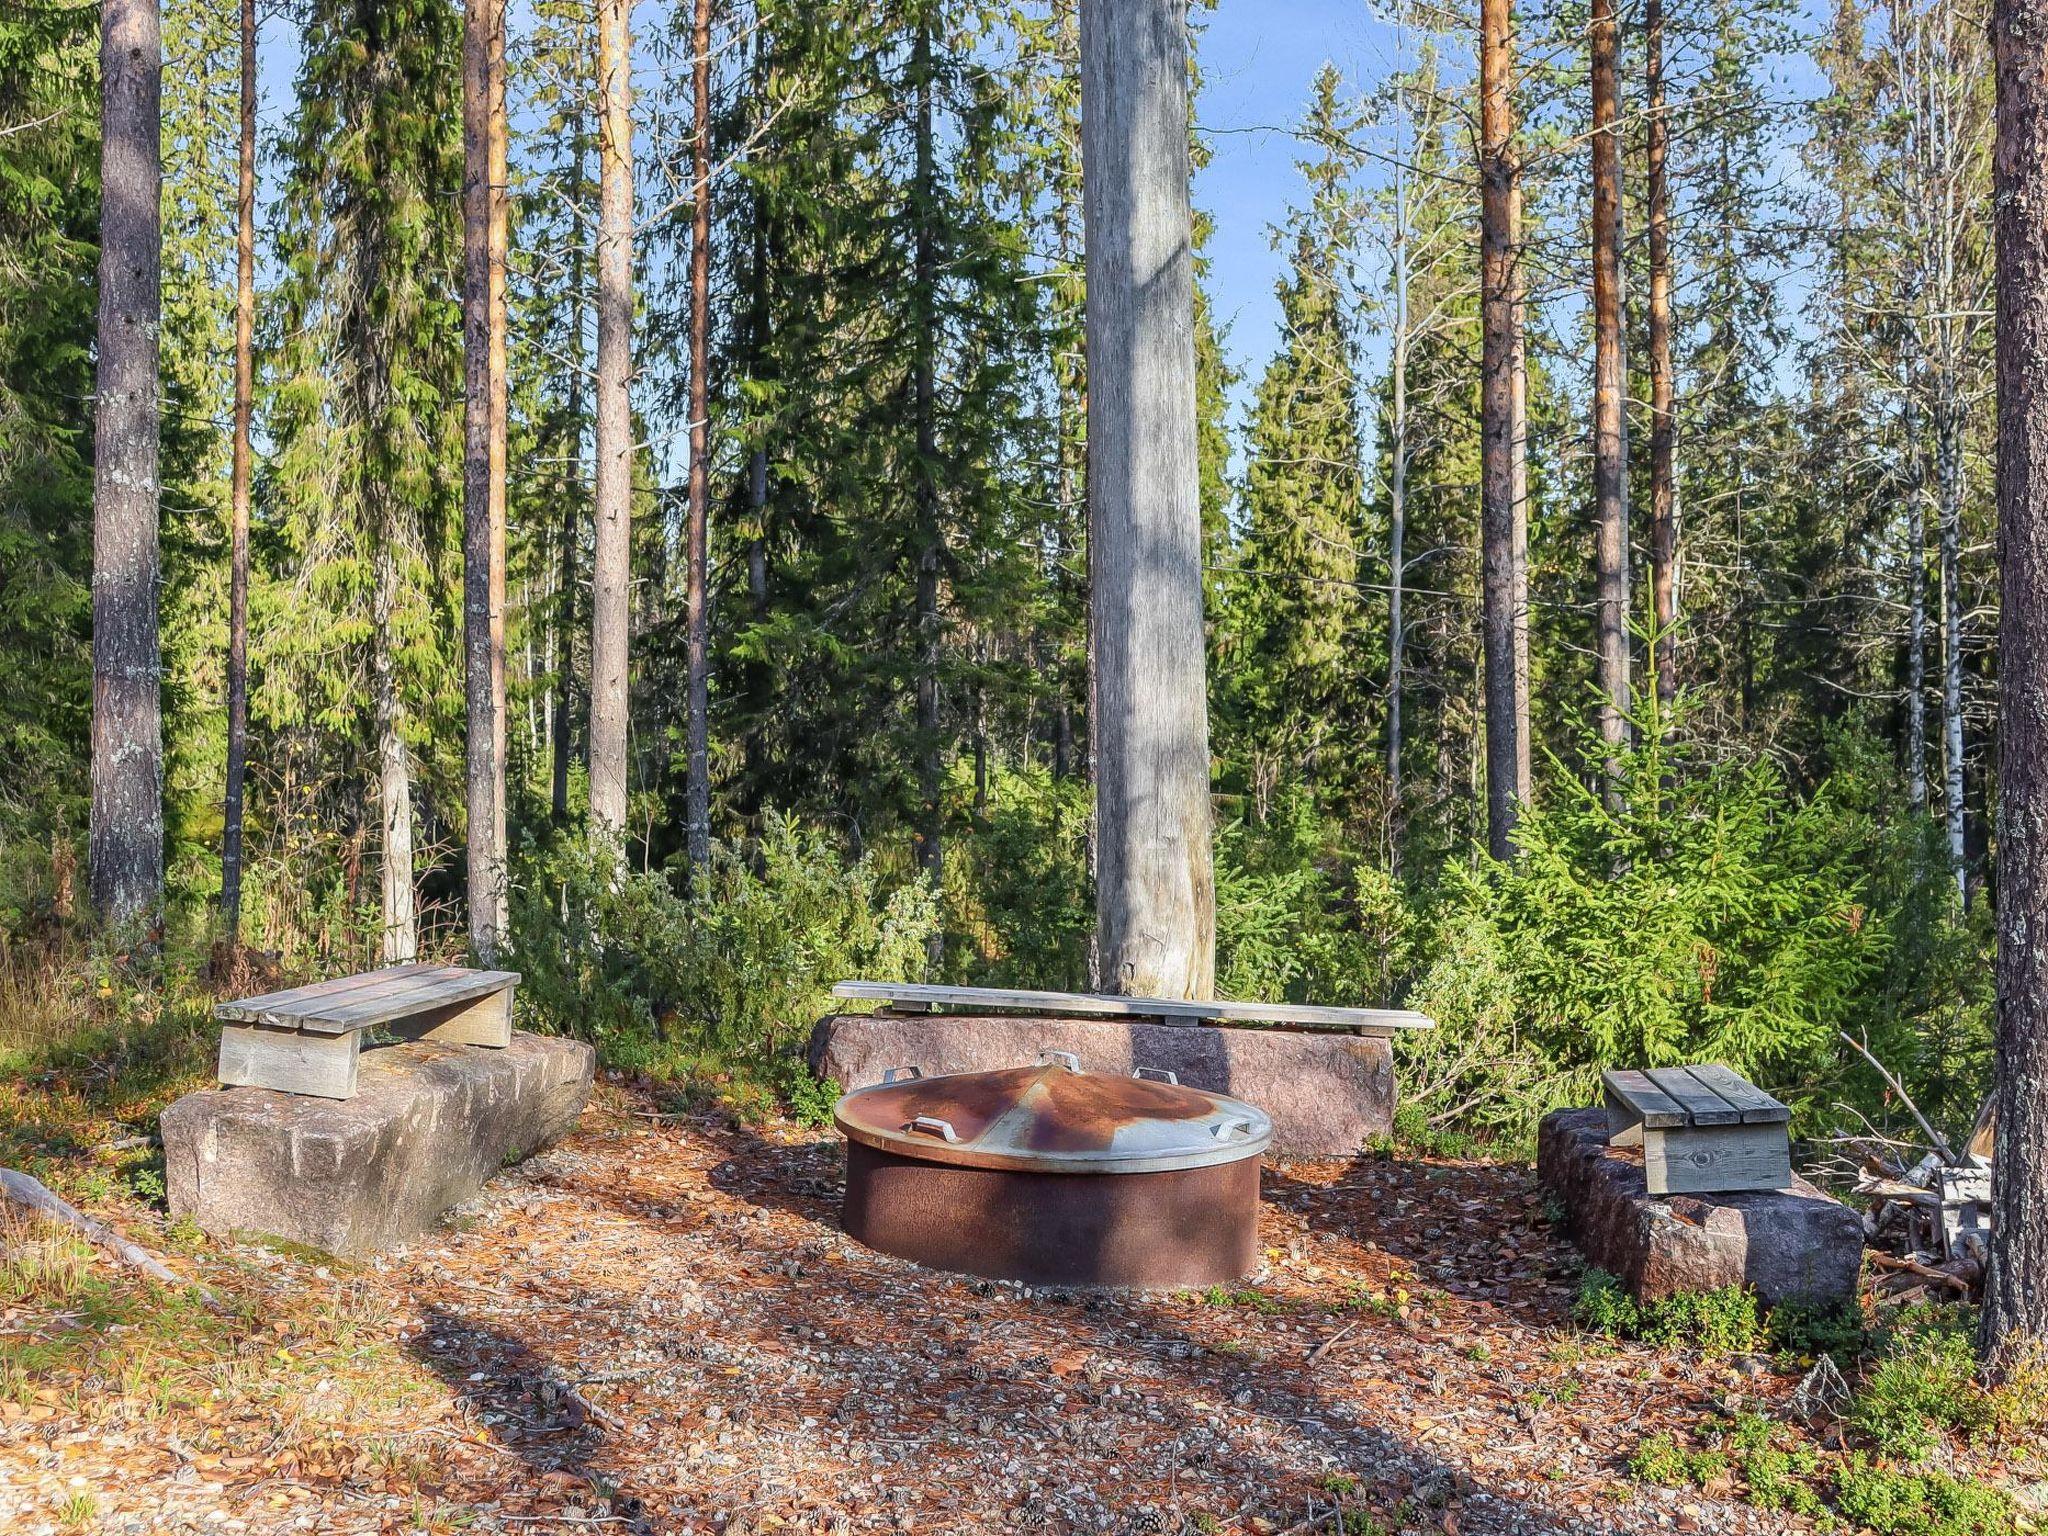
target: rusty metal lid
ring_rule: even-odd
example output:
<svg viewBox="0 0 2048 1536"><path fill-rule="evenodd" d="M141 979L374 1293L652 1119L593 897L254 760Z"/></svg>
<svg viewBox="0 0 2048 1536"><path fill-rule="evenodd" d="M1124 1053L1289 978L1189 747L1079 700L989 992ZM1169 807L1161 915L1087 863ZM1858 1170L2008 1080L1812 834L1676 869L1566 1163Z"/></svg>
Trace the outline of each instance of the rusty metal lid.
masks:
<svg viewBox="0 0 2048 1536"><path fill-rule="evenodd" d="M883 1083L847 1093L835 1106L835 1122L849 1138L901 1156L965 1166L1067 1173L1154 1172L1214 1165L1257 1155L1272 1141L1268 1115L1248 1103L1178 1084L1171 1073L1144 1068L1128 1077L1084 1071L1069 1052L1046 1052L1036 1065L925 1078L911 1069L892 1069Z"/></svg>

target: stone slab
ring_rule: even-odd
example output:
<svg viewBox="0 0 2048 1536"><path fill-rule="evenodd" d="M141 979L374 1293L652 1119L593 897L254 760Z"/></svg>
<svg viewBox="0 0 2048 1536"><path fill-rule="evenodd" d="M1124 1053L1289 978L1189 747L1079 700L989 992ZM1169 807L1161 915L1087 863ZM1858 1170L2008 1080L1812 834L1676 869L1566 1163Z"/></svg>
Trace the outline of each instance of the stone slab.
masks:
<svg viewBox="0 0 2048 1536"><path fill-rule="evenodd" d="M1086 1070L1126 1073L1139 1066L1169 1069L1186 1085L1239 1098L1265 1110L1274 1125L1273 1155L1284 1158L1325 1159L1354 1156L1371 1137L1391 1134L1396 1091L1390 1042L1385 1038L1163 1024L1139 1020L983 1015L828 1015L812 1031L808 1056L812 1070L847 1090L879 1083L887 1067L917 1066L928 1075L987 1070L1032 1063L1045 1049L1073 1052Z"/></svg>
<svg viewBox="0 0 2048 1536"><path fill-rule="evenodd" d="M1539 1133L1539 1179L1565 1210L1569 1232L1589 1262L1618 1276L1639 1301L1657 1301L1682 1291L1706 1291L1736 1284L1750 1286L1769 1305L1798 1300L1826 1304L1853 1299L1862 1262L1863 1236L1860 1216L1795 1176L1786 1190L1649 1196L1639 1148L1610 1146L1604 1109L1556 1111L1544 1118Z"/></svg>
<svg viewBox="0 0 2048 1536"><path fill-rule="evenodd" d="M251 1087L197 1089L167 1107L161 1117L169 1209L212 1233L268 1234L347 1258L368 1255L410 1240L430 1228L446 1210L472 1197L499 1168L537 1150L572 1128L593 1083L595 1052L587 1043L515 1032L504 1050L420 1040L363 1051L355 1096L340 1102Z"/></svg>

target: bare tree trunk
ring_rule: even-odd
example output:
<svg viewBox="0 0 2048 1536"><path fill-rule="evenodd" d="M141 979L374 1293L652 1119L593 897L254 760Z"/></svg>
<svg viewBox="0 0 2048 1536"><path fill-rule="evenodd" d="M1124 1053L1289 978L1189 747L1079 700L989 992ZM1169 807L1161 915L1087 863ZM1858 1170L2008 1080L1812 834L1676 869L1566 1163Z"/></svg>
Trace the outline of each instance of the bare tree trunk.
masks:
<svg viewBox="0 0 2048 1536"><path fill-rule="evenodd" d="M1410 450L1407 391L1410 316L1409 291L1408 191L1405 165L1400 155L1406 153L1405 142L1394 163L1395 221L1392 252L1394 301L1392 352L1390 363L1391 418L1389 437L1389 647L1387 691L1386 754L1389 816L1388 853L1390 863L1398 869L1401 819L1405 637L1404 595L1407 506L1407 473ZM1399 101L1405 135L1405 95Z"/></svg>
<svg viewBox="0 0 2048 1536"><path fill-rule="evenodd" d="M2040 1360L2048 1349L2048 1203L2042 1183L2048 1164L2048 948L2041 941L2048 928L2048 83L2042 72L2042 39L2048 36L2048 0L1995 0L1991 23L1997 83L1994 219L1997 254L1997 476L2001 583L1999 781L2002 795L1997 900L1998 1057L1992 1231L1979 1349L1994 1378Z"/></svg>
<svg viewBox="0 0 2048 1536"><path fill-rule="evenodd" d="M937 251L931 228L936 187L930 18L921 18L914 45L913 71L917 96L913 302L916 342L913 388L918 460L915 475L918 538L916 612L920 665L916 686L919 781L925 811L916 846L917 865L935 892L943 888L943 828L940 672L942 637L939 597L944 552L936 471ZM935 929L930 939L928 959L935 971L943 960L944 934Z"/></svg>
<svg viewBox="0 0 2048 1536"><path fill-rule="evenodd" d="M1513 388L1515 258L1512 241L1513 134L1511 0L1483 0L1481 11L1480 74L1481 284L1481 517L1485 748L1489 851L1496 860L1512 858L1519 762L1516 704L1514 537L1515 518Z"/></svg>
<svg viewBox="0 0 2048 1536"><path fill-rule="evenodd" d="M1919 433L1919 414L1914 401L1919 381L1911 367L1906 370L1907 390L1903 429L1908 445L1908 520L1906 562L1908 617L1906 707L1907 711L1907 781L1909 805L1916 812L1924 812L1928 801L1926 709L1926 585L1925 468Z"/></svg>
<svg viewBox="0 0 2048 1536"><path fill-rule="evenodd" d="M690 864L698 871L708 869L710 858L708 719L708 540L710 440L708 419L709 305L711 221L710 0L695 0L693 23L693 162L694 194L690 280L691 291L689 508L686 535L685 617L687 664L686 782L686 848Z"/></svg>
<svg viewBox="0 0 2048 1536"><path fill-rule="evenodd" d="M1935 405L1943 675L1942 706L1944 786L1949 863L1959 902L1967 908L1969 895L1966 864L1962 638L1959 578L1963 481L1960 404L1953 399L1955 369L1944 369Z"/></svg>
<svg viewBox="0 0 2048 1536"><path fill-rule="evenodd" d="M1672 271L1670 245L1662 0L1646 0L1645 23L1647 90L1646 188L1649 259L1648 333L1651 398L1650 443L1650 552L1657 698L1668 706L1677 693L1675 564L1676 558L1675 433L1672 345Z"/></svg>
<svg viewBox="0 0 2048 1536"><path fill-rule="evenodd" d="M382 959L387 964L409 963L417 958L418 940L414 879L409 751L403 735L403 711L395 669L393 624L398 600L398 565L395 532L388 514L380 519L383 531L375 552L372 651L373 704L376 724L379 768L378 800L382 827L381 887Z"/></svg>
<svg viewBox="0 0 2048 1536"><path fill-rule="evenodd" d="M505 653L506 382L505 281L507 226L504 108L504 0L466 0L463 38L465 419L464 426L464 602L468 901L471 948L482 964L494 963L507 922Z"/></svg>
<svg viewBox="0 0 2048 1536"><path fill-rule="evenodd" d="M1596 633L1596 678L1602 697L1600 720L1603 740L1617 748L1627 741L1630 694L1629 569L1627 489L1626 380L1622 330L1622 249L1619 96L1617 74L1618 28L1615 0L1594 0L1591 14L1592 162L1592 287L1595 340L1594 418L1594 475L1598 609Z"/></svg>
<svg viewBox="0 0 2048 1536"><path fill-rule="evenodd" d="M256 64L257 26L254 0L240 0L240 77L237 214L237 268L231 478L230 587L228 651L226 673L227 753L223 827L221 912L230 963L239 952L243 858L244 793L247 758L247 676L249 544L252 463L254 279L254 216L256 169Z"/></svg>
<svg viewBox="0 0 2048 1536"><path fill-rule="evenodd" d="M633 189L629 0L599 0L600 192L595 437L595 512L589 764L592 839L622 855L627 802L627 756L631 557L632 423L628 390L631 364Z"/></svg>
<svg viewBox="0 0 2048 1536"><path fill-rule="evenodd" d="M1533 767L1532 678L1530 654L1528 420L1526 305L1523 256L1521 165L1519 151L1510 140L1509 229L1511 272L1510 488L1513 506L1511 542L1515 741L1516 753L1515 795L1525 807L1533 799Z"/></svg>
<svg viewBox="0 0 2048 1536"><path fill-rule="evenodd" d="M580 208L585 186L584 122L580 110L575 118L575 160L568 276L573 324L568 350L567 411L569 422L558 533L559 542L555 624L555 699L552 724L551 814L557 825L566 825L569 817L569 778L573 751L576 609L579 530L578 508L584 489L582 452L584 407L585 235Z"/></svg>
<svg viewBox="0 0 2048 1536"><path fill-rule="evenodd" d="M157 0L105 0L102 9L102 201L98 279L98 352L94 422L93 693L91 758L90 881L93 905L109 923L131 923L161 903L164 877L162 787L161 670L158 617L161 572L159 533L159 330L161 315L161 25Z"/></svg>
<svg viewBox="0 0 2048 1536"><path fill-rule="evenodd" d="M1126 994L1205 998L1213 990L1215 935L1196 418L1187 90L1188 49L1182 0L1084 0L1081 6L1084 220L1086 244L1091 621L1096 690L1089 728L1098 771L1098 955L1102 983Z"/></svg>

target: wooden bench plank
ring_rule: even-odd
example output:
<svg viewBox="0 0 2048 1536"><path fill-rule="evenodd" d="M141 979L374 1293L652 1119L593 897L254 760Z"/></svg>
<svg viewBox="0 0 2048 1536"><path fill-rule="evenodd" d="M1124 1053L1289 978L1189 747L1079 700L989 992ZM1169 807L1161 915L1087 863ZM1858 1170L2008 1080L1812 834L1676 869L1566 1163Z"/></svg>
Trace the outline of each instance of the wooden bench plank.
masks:
<svg viewBox="0 0 2048 1536"><path fill-rule="evenodd" d="M1647 1129L1664 1129L1686 1126L1690 1122L1684 1108L1644 1073L1630 1070L1609 1070L1602 1073L1603 1084L1610 1096L1624 1105L1632 1117Z"/></svg>
<svg viewBox="0 0 2048 1536"><path fill-rule="evenodd" d="M487 996L517 985L517 972L478 971L456 966L397 966L349 979L357 985L320 991L309 988L222 1003L215 1008L215 1016L222 1021L322 1033L341 1033L370 1027Z"/></svg>
<svg viewBox="0 0 2048 1536"><path fill-rule="evenodd" d="M268 1011L283 1017L338 1001L348 995L386 986L403 979L449 968L430 964L412 963L318 982L248 998L223 1001L214 1008L216 1018L241 1022L261 1022Z"/></svg>
<svg viewBox="0 0 2048 1536"><path fill-rule="evenodd" d="M1723 1064L1694 1065L1687 1069L1691 1075L1741 1113L1744 1124L1772 1124L1789 1123L1791 1116L1790 1108L1755 1086Z"/></svg>
<svg viewBox="0 0 2048 1536"><path fill-rule="evenodd" d="M1742 1123L1742 1113L1682 1067L1648 1069L1647 1075L1654 1084L1682 1107L1693 1126L1733 1125Z"/></svg>
<svg viewBox="0 0 2048 1536"><path fill-rule="evenodd" d="M471 971L453 967L454 974L400 982L390 991L367 997L354 996L328 1008L298 1015L299 1027L314 1032L336 1033L390 1023L509 991L520 980L517 973L497 971Z"/></svg>
<svg viewBox="0 0 2048 1536"><path fill-rule="evenodd" d="M834 984L833 996L923 1007L974 1008L1062 1017L1141 1018L1188 1024L1269 1024L1288 1028L1342 1030L1373 1034L1434 1027L1434 1021L1413 1010L1326 1007L1322 1006L1127 997L1105 995L853 980Z"/></svg>

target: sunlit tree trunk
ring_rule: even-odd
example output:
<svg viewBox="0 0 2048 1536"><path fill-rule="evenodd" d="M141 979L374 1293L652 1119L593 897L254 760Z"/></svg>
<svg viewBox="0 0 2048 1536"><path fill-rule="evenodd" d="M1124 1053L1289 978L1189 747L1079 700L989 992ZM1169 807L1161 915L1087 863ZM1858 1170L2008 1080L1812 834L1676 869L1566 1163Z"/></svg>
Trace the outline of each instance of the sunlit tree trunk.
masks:
<svg viewBox="0 0 2048 1536"><path fill-rule="evenodd" d="M1481 520L1485 746L1489 852L1501 861L1512 857L1520 758L1517 742L1517 664L1515 650L1514 317L1512 44L1511 0L1483 0L1481 11L1480 84L1481 280Z"/></svg>
<svg viewBox="0 0 2048 1536"><path fill-rule="evenodd" d="M628 791L627 758L631 556L632 425L628 388L631 363L633 191L629 0L598 0L600 193L597 268L592 656L589 753L590 819L593 838L616 854L622 853Z"/></svg>
<svg viewBox="0 0 2048 1536"><path fill-rule="evenodd" d="M1596 678L1601 695L1600 724L1604 741L1617 748L1626 741L1630 698L1629 569L1627 490L1626 376L1622 330L1622 235L1619 100L1617 73L1618 27L1615 0L1594 0L1590 28L1592 109L1592 294L1595 341L1594 416L1594 479L1598 597L1596 632Z"/></svg>
<svg viewBox="0 0 2048 1536"><path fill-rule="evenodd" d="M1999 780L2002 796L1997 874L1998 948L1997 1154L1994 1160L1990 1258L1979 1340L1993 1377L2042 1361L2048 1346L2048 77L2048 0L1995 0L1991 21L1997 88L1994 219L1997 254L1997 487L2001 583Z"/></svg>
<svg viewBox="0 0 2048 1536"><path fill-rule="evenodd" d="M508 240L503 0L466 0L463 41L465 422L464 427L464 600L468 902L471 949L485 965L495 961L507 922L505 604L506 574L506 268Z"/></svg>
<svg viewBox="0 0 2048 1536"><path fill-rule="evenodd" d="M917 866L935 891L943 888L943 829L940 671L942 630L939 602L944 550L937 475L936 396L939 256L932 226L937 198L930 14L925 11L918 22L912 67L916 97L913 286L915 345L913 388L917 457L914 473L917 528L916 626L919 654L916 694L918 776L924 809L916 846ZM943 934L935 929L929 941L929 961L935 970L943 959Z"/></svg>
<svg viewBox="0 0 2048 1536"><path fill-rule="evenodd" d="M161 574L159 520L159 333L161 317L161 23L157 0L104 0L101 16L101 207L94 454L94 528L92 580L93 678L89 876L93 905L109 923L130 923L157 908L163 895L161 671L158 614Z"/></svg>
<svg viewBox="0 0 2048 1536"><path fill-rule="evenodd" d="M1675 568L1677 551L1674 390L1672 350L1672 272L1670 243L1662 0L1646 0L1644 23L1647 83L1646 193L1649 261L1648 336L1651 397L1650 424L1650 550L1656 686L1658 699L1668 706L1677 693Z"/></svg>
<svg viewBox="0 0 2048 1536"><path fill-rule="evenodd" d="M1513 507L1511 526L1511 571L1516 765L1515 794L1524 806L1533 798L1533 762L1532 678L1530 648L1529 540L1530 505L1527 340L1520 154L1510 141L1509 230L1511 265L1510 491Z"/></svg>
<svg viewBox="0 0 2048 1536"><path fill-rule="evenodd" d="M1081 7L1084 235L1086 245L1091 626L1095 679L1089 731L1098 773L1098 964L1102 984L1125 994L1204 998L1213 991L1215 929L1193 324L1194 309L1187 100L1188 46L1182 0L1083 0Z"/></svg>

